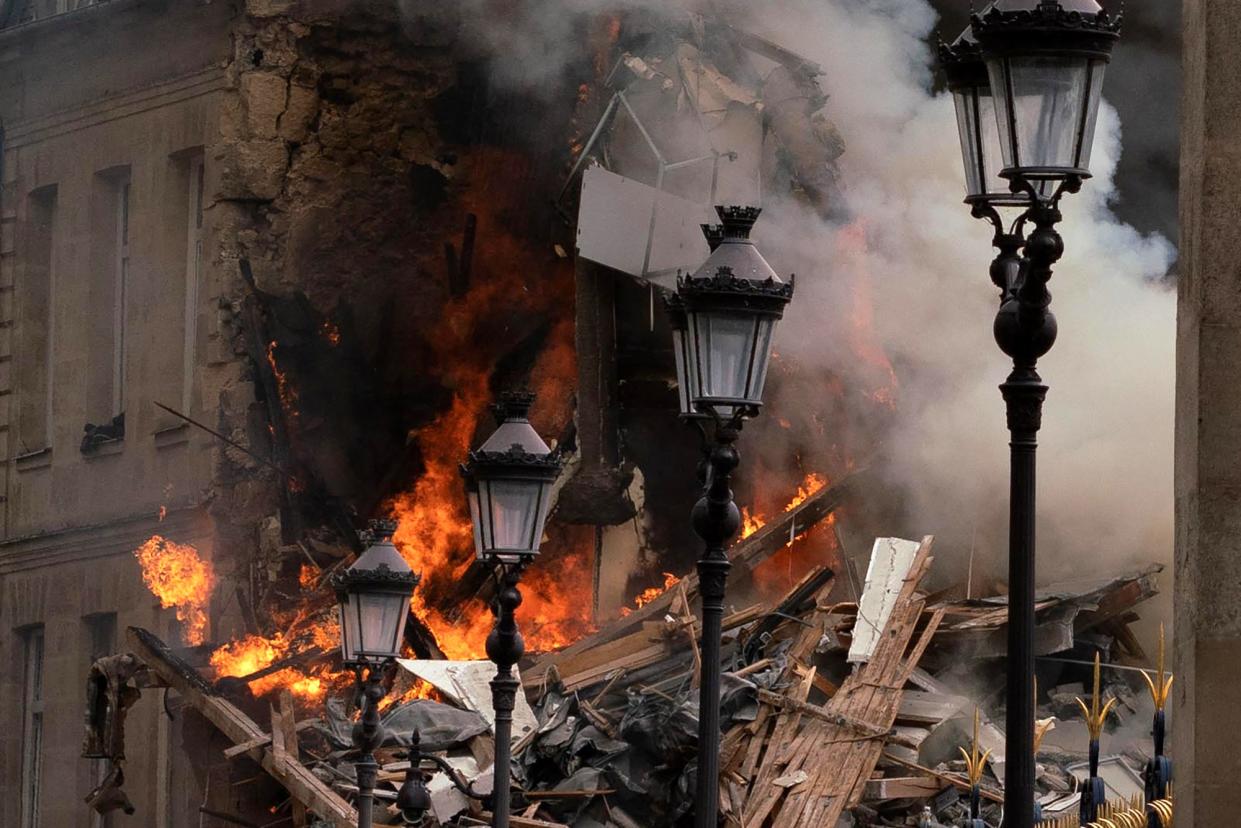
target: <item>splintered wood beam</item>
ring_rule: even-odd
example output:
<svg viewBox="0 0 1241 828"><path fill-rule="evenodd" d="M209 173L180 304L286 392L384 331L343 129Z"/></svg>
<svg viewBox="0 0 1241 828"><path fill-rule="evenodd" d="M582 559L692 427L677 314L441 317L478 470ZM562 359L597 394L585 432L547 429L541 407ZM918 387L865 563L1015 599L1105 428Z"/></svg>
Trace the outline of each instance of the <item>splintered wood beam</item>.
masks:
<svg viewBox="0 0 1241 828"><path fill-rule="evenodd" d="M300 749L293 700L291 691L287 687L280 690L278 698L278 708L273 706L271 723L273 752L276 752L277 738L286 761L300 764ZM294 797L292 804L293 825L297 828L306 828L308 823L306 806Z"/></svg>
<svg viewBox="0 0 1241 828"><path fill-rule="evenodd" d="M272 738L231 702L219 695L198 671L175 654L157 636L142 628L130 626L127 630L128 645L134 654L228 738L238 745L253 742L259 742L246 753L262 766L265 771L284 786L291 796L328 822L334 828L356 828L358 817L356 810L321 781L303 765L287 756L288 740L284 739L285 756L279 760L273 745L267 744Z"/></svg>
<svg viewBox="0 0 1241 828"><path fill-rule="evenodd" d="M791 531L800 535L826 518L850 496L864 484L868 476L867 470L861 469L817 492L797 507L774 518L759 531L735 545L728 553L730 560L743 571L752 569L786 546ZM643 622L666 614L674 599L680 598L681 591L670 589L625 617L604 626L596 632L558 651L546 655L524 674L528 683L536 679L541 681L551 666L560 664L571 657L593 650L605 643L613 641L641 627ZM697 597L698 575L692 572L683 577L684 592L691 600Z"/></svg>

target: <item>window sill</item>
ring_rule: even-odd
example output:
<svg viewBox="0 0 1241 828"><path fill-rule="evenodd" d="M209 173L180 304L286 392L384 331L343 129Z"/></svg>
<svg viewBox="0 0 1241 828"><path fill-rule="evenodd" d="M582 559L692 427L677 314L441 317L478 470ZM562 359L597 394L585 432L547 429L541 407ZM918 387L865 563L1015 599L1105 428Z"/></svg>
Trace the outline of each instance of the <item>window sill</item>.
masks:
<svg viewBox="0 0 1241 828"><path fill-rule="evenodd" d="M177 425L156 430L153 434L154 442L156 449L162 449L189 443L189 423L182 423Z"/></svg>
<svg viewBox="0 0 1241 828"><path fill-rule="evenodd" d="M88 451L82 453L84 458L89 461L98 458L120 454L123 450L125 441L121 438L107 441L98 444Z"/></svg>
<svg viewBox="0 0 1241 828"><path fill-rule="evenodd" d="M49 467L52 461L52 451L51 447L45 447L34 451L24 453L19 455L14 458L15 467L18 472L22 472Z"/></svg>

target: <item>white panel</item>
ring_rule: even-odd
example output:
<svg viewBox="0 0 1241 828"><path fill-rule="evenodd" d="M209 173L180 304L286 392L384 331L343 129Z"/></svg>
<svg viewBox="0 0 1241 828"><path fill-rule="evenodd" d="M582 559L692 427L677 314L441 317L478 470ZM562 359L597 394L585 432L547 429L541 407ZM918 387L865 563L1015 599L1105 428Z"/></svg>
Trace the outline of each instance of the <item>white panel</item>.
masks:
<svg viewBox="0 0 1241 828"><path fill-rule="evenodd" d="M920 546L919 542L894 538L877 538L874 544L859 607L847 660L851 663L864 663L869 661L895 606L896 600Z"/></svg>
<svg viewBox="0 0 1241 828"><path fill-rule="evenodd" d="M495 717L490 682L496 675L496 666L490 660L474 660L454 661L397 659L396 663L407 673L432 685L444 696L447 702L461 708L479 713L494 728ZM538 726L538 722L524 694L519 692L516 698L516 706L513 712L513 743L517 742ZM402 679L399 675L392 694L397 696ZM513 673L520 680L520 672L514 666Z"/></svg>
<svg viewBox="0 0 1241 828"><path fill-rule="evenodd" d="M707 258L709 251L699 225L717 222L714 212L707 206L684 199L594 165L584 170L578 217L578 253L585 258L637 277L661 277L657 281L670 283L677 269L692 271Z"/></svg>

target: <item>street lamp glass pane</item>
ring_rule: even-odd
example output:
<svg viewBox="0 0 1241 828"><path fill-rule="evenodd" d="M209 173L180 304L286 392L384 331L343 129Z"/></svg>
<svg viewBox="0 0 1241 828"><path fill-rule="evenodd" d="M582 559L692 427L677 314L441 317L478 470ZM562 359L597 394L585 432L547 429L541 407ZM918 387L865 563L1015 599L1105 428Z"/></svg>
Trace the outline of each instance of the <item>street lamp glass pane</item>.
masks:
<svg viewBox="0 0 1241 828"><path fill-rule="evenodd" d="M969 87L953 93L964 167L967 195L975 195L983 193L982 156L979 138L980 117L978 96L976 87Z"/></svg>
<svg viewBox="0 0 1241 828"><path fill-rule="evenodd" d="M1101 92L1107 63L1102 60L1092 60L1089 65L1089 91L1087 97L1082 143L1079 150L1080 156L1078 166L1084 169L1089 169L1099 108L1101 101Z"/></svg>
<svg viewBox="0 0 1241 828"><path fill-rule="evenodd" d="M405 596L398 593L380 593L368 594L354 594L353 599L360 602L362 653L372 658L395 657L400 655L399 642L404 620Z"/></svg>
<svg viewBox="0 0 1241 828"><path fill-rule="evenodd" d="M539 483L539 500L531 547L532 551L537 552L540 546L550 506L552 484L551 480Z"/></svg>
<svg viewBox="0 0 1241 828"><path fill-rule="evenodd" d="M776 320L774 317L760 317L756 320L757 326L757 334L754 353L754 369L748 396L752 401L761 401L764 389Z"/></svg>
<svg viewBox="0 0 1241 828"><path fill-rule="evenodd" d="M953 93L966 178L966 191L968 196L1009 193L1008 182L999 177L1002 156L1000 136L997 122L996 103L989 87L968 87Z"/></svg>
<svg viewBox="0 0 1241 828"><path fill-rule="evenodd" d="M492 543L492 548L498 550L533 550L537 548L533 535L539 507L540 483L533 480L492 480L485 484L489 488Z"/></svg>
<svg viewBox="0 0 1241 828"><path fill-rule="evenodd" d="M483 541L480 510L479 505L479 495L477 491L467 490L467 497L473 530L473 535L476 553L476 557L482 561L485 557L485 547Z"/></svg>
<svg viewBox="0 0 1241 828"><path fill-rule="evenodd" d="M755 318L751 315L736 313L700 314L700 332L705 334L705 340L698 345L706 360L706 369L704 379L703 397L723 399L745 399L751 369L752 353L755 331Z"/></svg>
<svg viewBox="0 0 1241 828"><path fill-rule="evenodd" d="M1080 159L1077 152L1089 90L1090 68L1085 58L1051 56L1016 56L987 62L993 90L1002 91L996 97L998 125L1002 143L1004 166L1029 172L1038 168L1076 168ZM1046 171L1040 175L1036 170L1033 177L1048 177Z"/></svg>
<svg viewBox="0 0 1241 828"><path fill-rule="evenodd" d="M674 328L672 332L676 374L678 385L678 394L680 413L685 414L694 414L691 398L692 381L686 372L688 364L685 353L685 345L686 337L684 331Z"/></svg>
<svg viewBox="0 0 1241 828"><path fill-rule="evenodd" d="M347 592L338 606L341 634L341 641L342 659L346 664L355 661L358 648L358 642L357 638L359 625L357 616L356 607L351 600L351 596Z"/></svg>

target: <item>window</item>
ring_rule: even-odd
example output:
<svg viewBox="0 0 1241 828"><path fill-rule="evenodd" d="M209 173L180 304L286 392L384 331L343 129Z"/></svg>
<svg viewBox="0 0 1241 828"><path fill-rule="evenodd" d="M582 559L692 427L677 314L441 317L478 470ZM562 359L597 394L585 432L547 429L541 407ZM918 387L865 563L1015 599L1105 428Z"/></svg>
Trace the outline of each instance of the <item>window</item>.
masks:
<svg viewBox="0 0 1241 828"><path fill-rule="evenodd" d="M18 393L18 456L41 451L48 447L51 432L50 423L52 407L52 354L53 324L52 301L54 274L54 245L56 234L57 188L53 186L32 191L27 199L24 233L17 289L19 339L22 347L16 350L16 386Z"/></svg>
<svg viewBox="0 0 1241 828"><path fill-rule="evenodd" d="M96 434L93 445L122 438L128 362L129 297L134 224L132 220L133 203L129 169L121 166L96 174L91 200L90 306L99 310L82 320L88 331L87 396L86 415ZM83 452L91 447L84 441Z"/></svg>
<svg viewBox="0 0 1241 828"><path fill-rule="evenodd" d="M181 404L183 413L191 411L197 356L198 315L203 245L204 162L201 154L190 158L188 166L187 187L188 200L187 213L184 340L183 349L183 379Z"/></svg>
<svg viewBox="0 0 1241 828"><path fill-rule="evenodd" d="M115 612L90 614L83 619L87 660L84 669L88 671L91 665L98 659L115 653L117 642L117 616ZM105 759L94 759L91 764L91 773L92 785L96 786L102 783L110 770L110 762ZM91 828L112 828L112 814L101 815L91 811Z"/></svg>
<svg viewBox="0 0 1241 828"><path fill-rule="evenodd" d="M42 763L44 637L44 629L41 624L20 631L23 648L23 724L22 739L21 828L40 828L39 804Z"/></svg>
<svg viewBox="0 0 1241 828"><path fill-rule="evenodd" d="M116 225L116 261L114 266L113 337L112 401L112 416L117 416L124 412L125 373L127 349L126 344L127 307L130 264L130 183L127 177L117 183L114 210Z"/></svg>

